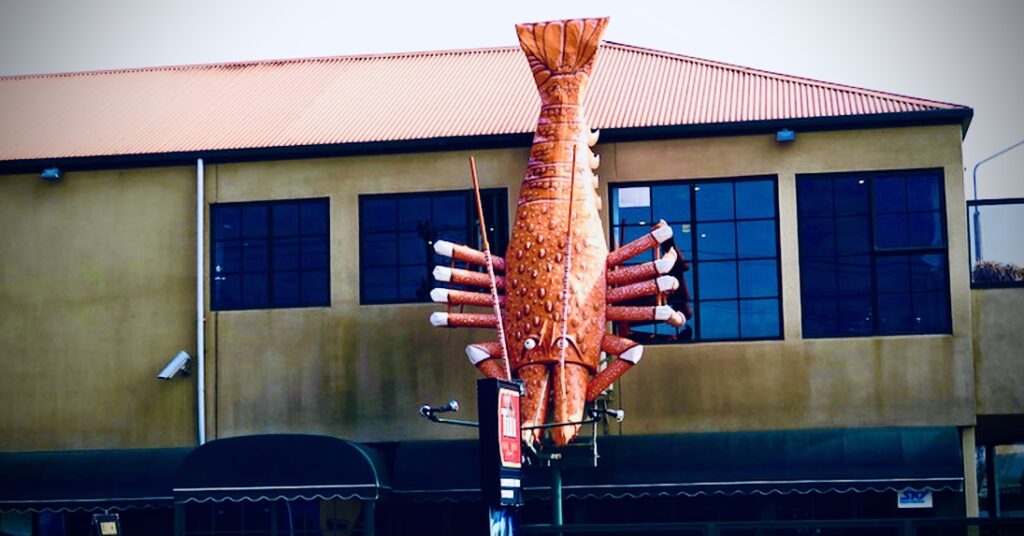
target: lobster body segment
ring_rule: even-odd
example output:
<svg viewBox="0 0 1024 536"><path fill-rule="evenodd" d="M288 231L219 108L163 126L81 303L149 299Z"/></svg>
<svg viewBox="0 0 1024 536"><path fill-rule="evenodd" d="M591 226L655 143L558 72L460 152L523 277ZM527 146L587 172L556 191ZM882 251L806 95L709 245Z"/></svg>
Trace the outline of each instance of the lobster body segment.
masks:
<svg viewBox="0 0 1024 536"><path fill-rule="evenodd" d="M458 327L503 326L508 367L503 359L501 342L473 344L466 349L471 361L487 376L504 378L506 369L526 384L521 411L523 425L581 422L586 402L594 399L639 359L643 348L633 341L606 333L608 320L666 321L679 326L686 319L667 306L649 307L612 306L608 303L670 292L679 287L678 279L665 275L675 264L677 253L621 271L607 272L637 254L654 249L671 237L671 229L660 223L651 233L609 254L601 218L596 174L600 159L589 149L597 142L597 134L590 131L582 106L607 18L521 24L515 27L541 97L541 110L517 204L516 216L505 258L489 257L470 248L439 241L435 246L436 252L478 266L490 258L494 269L504 271L504 277L495 277L496 288L505 290L497 314L434 313L430 320L437 326ZM490 295L434 289L434 300L453 304L494 306ZM483 287L490 284L466 271L438 267L434 274L438 280ZM577 434L579 424L551 428L551 438L556 445L565 445ZM599 370L602 352L620 356L603 370ZM522 435L526 441L539 442L542 433L531 429ZM609 273L614 273L614 288L609 289Z"/></svg>

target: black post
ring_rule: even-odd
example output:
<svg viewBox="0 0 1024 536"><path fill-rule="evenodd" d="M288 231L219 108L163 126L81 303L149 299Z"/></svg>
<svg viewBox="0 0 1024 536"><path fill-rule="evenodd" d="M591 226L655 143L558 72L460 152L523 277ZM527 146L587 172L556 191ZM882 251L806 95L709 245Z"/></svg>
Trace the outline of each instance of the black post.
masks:
<svg viewBox="0 0 1024 536"><path fill-rule="evenodd" d="M986 484L986 488L988 496L988 511L989 517L999 517L1001 514L1001 507L999 498L998 475L996 468L996 450L994 445L987 443L984 447L985 456Z"/></svg>
<svg viewBox="0 0 1024 536"><path fill-rule="evenodd" d="M375 534L376 517L375 513L376 507L376 500L369 500L364 502L364 518L365 532L366 536L374 536Z"/></svg>

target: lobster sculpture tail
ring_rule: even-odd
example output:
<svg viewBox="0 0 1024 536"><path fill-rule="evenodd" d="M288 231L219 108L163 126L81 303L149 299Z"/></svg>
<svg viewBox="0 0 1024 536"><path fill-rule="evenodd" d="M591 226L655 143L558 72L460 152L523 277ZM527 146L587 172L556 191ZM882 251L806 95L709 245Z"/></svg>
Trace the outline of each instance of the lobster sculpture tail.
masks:
<svg viewBox="0 0 1024 536"><path fill-rule="evenodd" d="M498 297L511 374L527 386L521 409L523 426L582 421L586 402L594 399L641 358L643 348L634 341L606 333L607 322L613 318L625 321L665 321L678 326L686 319L667 306L612 307L608 304L646 296L662 297L682 284L669 274L679 255L674 251L662 258L658 254L673 232L667 225L659 224L647 235L609 254L601 218L595 173L600 161L590 149L598 139L590 130L581 107L608 18L520 24L515 29L530 65L542 104L528 164L522 183L506 258L491 257L494 269L503 272L496 285L505 295ZM498 377L504 367L498 342L472 344L467 350L470 361L488 377ZM495 327L497 314L433 314L434 325L453 327ZM486 286L478 273L441 267L434 275L439 281L479 287ZM484 293L472 297L464 292L436 292L435 301L493 307L493 297ZM445 244L436 252L478 266L486 257L465 247ZM578 433L578 423L551 428L551 439L557 446L566 444ZM618 271L618 266L636 255L654 250L653 262ZM600 364L602 351L620 357L601 370ZM542 433L534 430L523 433L524 440L539 443Z"/></svg>

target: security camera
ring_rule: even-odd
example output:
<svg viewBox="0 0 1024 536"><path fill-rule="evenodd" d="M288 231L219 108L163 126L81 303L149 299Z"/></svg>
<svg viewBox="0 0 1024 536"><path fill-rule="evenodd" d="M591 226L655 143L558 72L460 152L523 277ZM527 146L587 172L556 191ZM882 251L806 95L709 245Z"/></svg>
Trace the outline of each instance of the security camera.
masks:
<svg viewBox="0 0 1024 536"><path fill-rule="evenodd" d="M179 351L166 365L157 375L157 379L169 380L179 373L183 376L189 376L190 370L190 356L184 351Z"/></svg>

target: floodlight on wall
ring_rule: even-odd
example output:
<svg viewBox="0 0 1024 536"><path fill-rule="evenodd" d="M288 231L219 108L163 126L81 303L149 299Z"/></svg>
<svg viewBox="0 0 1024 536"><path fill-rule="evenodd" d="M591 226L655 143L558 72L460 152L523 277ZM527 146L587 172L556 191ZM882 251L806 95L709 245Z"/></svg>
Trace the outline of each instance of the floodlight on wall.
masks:
<svg viewBox="0 0 1024 536"><path fill-rule="evenodd" d="M43 169L40 176L43 180L50 182L58 182L62 180L63 174L59 168L54 167Z"/></svg>
<svg viewBox="0 0 1024 536"><path fill-rule="evenodd" d="M779 143L785 143L794 142L796 138L796 134L794 131L787 129L782 129L776 132L776 141Z"/></svg>

